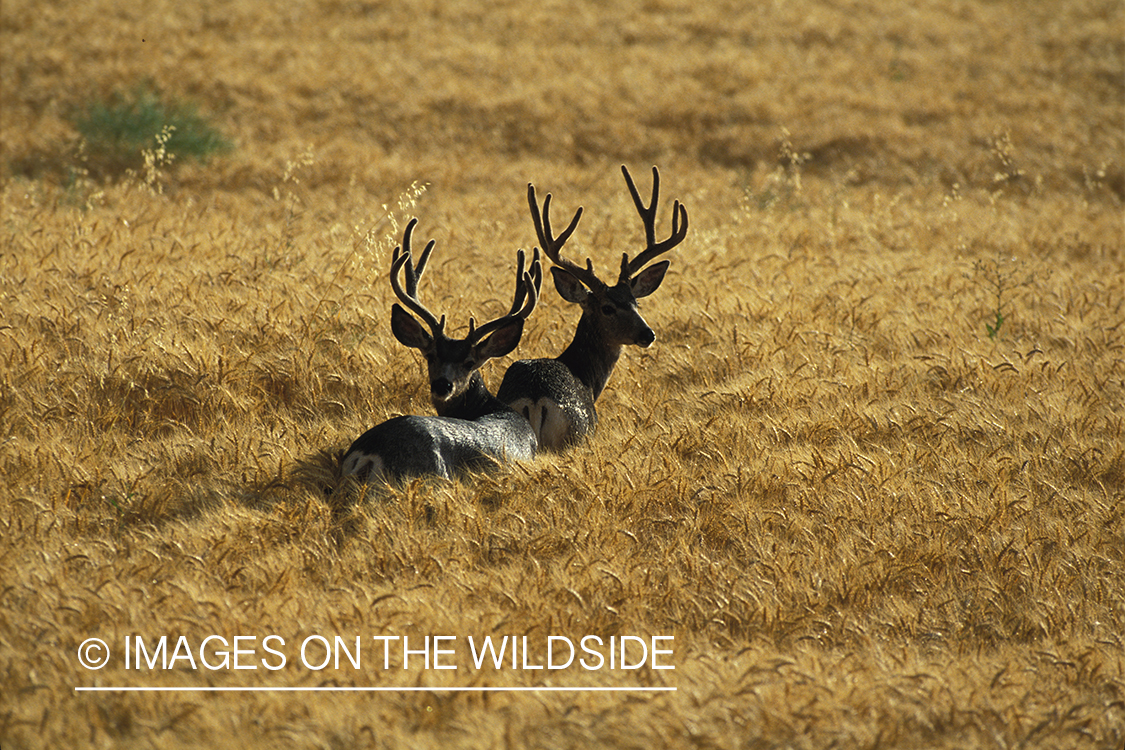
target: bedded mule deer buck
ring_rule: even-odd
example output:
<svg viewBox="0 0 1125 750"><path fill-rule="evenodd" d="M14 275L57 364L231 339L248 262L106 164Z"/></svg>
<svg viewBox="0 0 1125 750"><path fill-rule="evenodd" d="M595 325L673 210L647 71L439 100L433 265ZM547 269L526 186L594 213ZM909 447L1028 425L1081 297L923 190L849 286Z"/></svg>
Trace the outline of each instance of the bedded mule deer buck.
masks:
<svg viewBox="0 0 1125 750"><path fill-rule="evenodd" d="M533 184L528 186L528 200L539 242L554 265L550 270L557 291L567 301L581 305L582 312L571 344L556 359L517 360L507 371L496 396L528 419L536 434L541 448L558 451L575 444L596 428L597 416L595 406L625 345L651 346L656 335L638 312L637 300L653 293L660 285L670 264L667 259L646 267L647 263L684 241L688 227L687 209L678 201L673 204L671 236L658 242L654 233L659 189L659 172L654 165L651 201L645 206L627 168L622 166L623 175L645 229L646 248L633 259L623 252L619 277L612 287L596 276L591 259L587 259L585 268L561 256L561 250L581 219L582 209L577 210L568 227L557 237L552 235L549 213L551 197L548 193L540 211Z"/></svg>
<svg viewBox="0 0 1125 750"><path fill-rule="evenodd" d="M526 419L493 396L488 390L478 369L489 359L507 355L518 345L526 318L536 305L543 276L537 247L526 272L524 251L518 251L515 298L508 313L477 328L471 317L467 337L455 340L444 333L445 315L439 320L418 298L417 285L436 242L430 240L415 266L412 261L411 236L417 222L416 218L407 225L401 247L394 250L390 281L400 303L392 307L391 324L393 335L402 344L419 350L426 360L432 401L438 416L397 416L374 427L357 438L342 458L341 473L367 479L433 475L450 478L467 470L485 470L509 460L529 460L537 451L537 439ZM399 280L400 271L405 276L405 288Z"/></svg>

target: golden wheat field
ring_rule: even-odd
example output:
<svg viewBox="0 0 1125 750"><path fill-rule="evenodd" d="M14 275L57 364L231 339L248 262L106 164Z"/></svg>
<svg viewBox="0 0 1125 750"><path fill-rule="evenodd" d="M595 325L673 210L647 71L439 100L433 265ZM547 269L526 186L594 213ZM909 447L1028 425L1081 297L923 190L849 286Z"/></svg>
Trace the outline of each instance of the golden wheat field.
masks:
<svg viewBox="0 0 1125 750"><path fill-rule="evenodd" d="M1123 748L1125 719L1125 9L1121 2L798 0L788 3L616 0L600 3L337 0L127 3L3 1L0 24L0 746L18 748ZM660 290L640 303L657 343L625 350L599 403L599 431L580 447L453 483L431 480L369 489L338 477L341 454L362 431L397 414L433 414L422 359L390 335L389 256L410 217L438 244L422 294L456 331L508 308L516 250L535 245L525 186L552 193L560 226L580 204L586 212L566 252L610 275L645 239L619 168L627 164L646 193L655 163L662 175L658 233L668 234L673 199L686 204L691 227ZM234 147L205 161L167 158L155 138L142 168L111 173L74 129L74 111L140 85L195 105ZM548 282L516 352L482 370L493 389L513 359L558 355L579 317Z"/></svg>

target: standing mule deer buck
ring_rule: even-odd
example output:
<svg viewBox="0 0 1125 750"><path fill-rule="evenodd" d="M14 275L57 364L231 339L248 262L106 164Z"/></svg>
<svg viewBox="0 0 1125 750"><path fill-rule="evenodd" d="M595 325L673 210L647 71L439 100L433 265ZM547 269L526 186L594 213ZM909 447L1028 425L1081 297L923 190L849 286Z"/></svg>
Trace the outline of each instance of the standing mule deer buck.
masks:
<svg viewBox="0 0 1125 750"><path fill-rule="evenodd" d="M671 236L657 243L655 225L659 188L659 172L654 165L652 195L648 207L643 202L626 166L621 169L645 230L646 248L632 260L623 252L618 283L610 287L596 276L590 258L584 268L560 256L560 252L581 219L582 207L577 210L568 227L557 237L552 236L549 214L551 195L547 194L540 212L533 184L528 186L528 199L539 242L554 265L550 270L557 290L564 300L581 305L582 311L572 343L555 359L518 360L507 371L496 397L526 417L536 433L540 447L558 451L576 444L597 426L595 402L603 390L624 345L651 346L656 336L637 310L637 300L653 293L661 284L670 262L665 260L644 268L650 261L684 241L688 227L687 209L678 201L673 204Z"/></svg>
<svg viewBox="0 0 1125 750"><path fill-rule="evenodd" d="M426 359L433 405L439 416L398 416L380 424L361 435L342 456L341 473L367 479L431 475L449 478L465 471L490 469L507 460L531 460L537 449L537 439L526 419L495 398L488 390L478 369L489 359L511 353L522 336L524 321L536 305L542 278L538 247L526 272L524 251L518 251L516 286L513 303L508 313L477 328L471 317L467 336L459 340L445 335L445 315L440 320L418 300L417 286L436 241L430 240L416 265L412 265L411 236L417 222L416 218L406 226L402 246L394 251L390 278L394 292L403 305L394 304L390 321L394 337L402 344L419 350ZM398 279L402 270L405 277L405 289ZM428 333L418 319L427 324Z"/></svg>

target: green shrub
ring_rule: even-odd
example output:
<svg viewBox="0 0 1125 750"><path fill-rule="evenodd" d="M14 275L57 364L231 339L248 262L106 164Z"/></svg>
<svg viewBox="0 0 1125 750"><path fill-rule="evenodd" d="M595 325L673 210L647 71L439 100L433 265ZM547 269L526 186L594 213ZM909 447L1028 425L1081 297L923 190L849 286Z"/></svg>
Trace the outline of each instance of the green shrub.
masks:
<svg viewBox="0 0 1125 750"><path fill-rule="evenodd" d="M84 140L87 166L95 174L103 176L119 175L129 170L140 170L145 163L144 152L158 147L157 137L166 132L170 133L162 146L170 159L190 159L205 161L212 155L232 150L232 144L189 103L164 97L145 87L138 87L128 94L115 93L106 100L89 103L72 118L73 124Z"/></svg>

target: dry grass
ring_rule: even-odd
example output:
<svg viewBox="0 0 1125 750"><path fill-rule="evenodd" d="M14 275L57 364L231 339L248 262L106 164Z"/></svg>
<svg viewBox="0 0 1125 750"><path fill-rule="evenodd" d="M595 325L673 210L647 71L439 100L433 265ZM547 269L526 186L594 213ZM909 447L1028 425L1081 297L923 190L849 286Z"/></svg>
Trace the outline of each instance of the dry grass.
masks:
<svg viewBox="0 0 1125 750"><path fill-rule="evenodd" d="M1119 2L918 2L890 13L881 3L615 3L573 8L549 4L311 2L288 5L88 2L77 7L6 0L0 10L0 472L0 740L5 748L42 747L1121 747L1125 737L1125 175L1125 15ZM417 359L389 336L388 250L409 215L439 244L428 292L459 325L504 308L514 248L533 241L523 197L527 180L555 193L558 214L586 205L573 250L608 268L641 231L617 168L625 161L638 173L659 162L667 196L687 203L693 226L662 288L643 307L659 338L652 350L626 352L602 400L600 433L580 449L453 485L419 482L370 498L333 478L335 456L365 428L396 413L430 413ZM270 635L295 645L308 635L529 635L674 635L674 671L380 670L219 670L126 671L119 655L98 673L80 668L75 653L85 638ZM92 97L147 81L197 102L238 146L210 164L177 164L105 185L82 177L81 149L65 117ZM74 693L75 685L330 686L666 685L673 693ZM567 343L577 314L549 291L516 355L553 355Z"/></svg>

